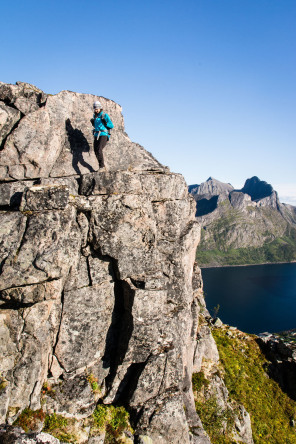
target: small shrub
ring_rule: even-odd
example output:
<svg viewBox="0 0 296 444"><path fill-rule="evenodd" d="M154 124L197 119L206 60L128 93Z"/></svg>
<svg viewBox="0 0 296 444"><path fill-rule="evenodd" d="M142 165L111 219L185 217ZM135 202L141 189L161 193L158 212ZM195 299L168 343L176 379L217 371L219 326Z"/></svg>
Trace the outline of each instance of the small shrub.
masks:
<svg viewBox="0 0 296 444"><path fill-rule="evenodd" d="M128 428L129 424L129 416L128 412L123 408L125 407L118 407L110 406L111 419L109 423L113 430L117 432L121 432L126 428Z"/></svg>
<svg viewBox="0 0 296 444"><path fill-rule="evenodd" d="M77 443L77 437L71 433L71 429L74 422L75 424L75 419L68 419L60 415L55 413L46 416L43 431L49 433L58 439L62 442L73 443Z"/></svg>
<svg viewBox="0 0 296 444"><path fill-rule="evenodd" d="M214 307L213 311L213 315L214 319L216 319L220 310L220 304L216 304L218 305Z"/></svg>
<svg viewBox="0 0 296 444"><path fill-rule="evenodd" d="M63 415L58 415L55 413L54 413L50 415L46 415L44 427L43 431L47 432L51 432L56 429L60 429L67 426L67 419L62 416Z"/></svg>
<svg viewBox="0 0 296 444"><path fill-rule="evenodd" d="M125 429L132 430L129 423L129 415L127 411L122 406L118 407L100 404L98 404L93 414L94 428L101 430L106 430L106 443L119 442L115 440L122 434Z"/></svg>
<svg viewBox="0 0 296 444"><path fill-rule="evenodd" d="M13 425L16 425L20 427L27 433L30 431L34 430L38 423L39 422L44 422L45 418L45 414L42 409L41 409L34 411L28 408L25 408L17 419L14 423Z"/></svg>
<svg viewBox="0 0 296 444"><path fill-rule="evenodd" d="M93 374L89 374L87 377L87 379L91 387L93 392L96 393L101 393L100 386L99 388L98 380Z"/></svg>
<svg viewBox="0 0 296 444"><path fill-rule="evenodd" d="M104 405L100 404L98 405L97 405L95 410L93 413L93 417L96 428L101 429L103 429L104 428L106 424L108 411L108 407Z"/></svg>

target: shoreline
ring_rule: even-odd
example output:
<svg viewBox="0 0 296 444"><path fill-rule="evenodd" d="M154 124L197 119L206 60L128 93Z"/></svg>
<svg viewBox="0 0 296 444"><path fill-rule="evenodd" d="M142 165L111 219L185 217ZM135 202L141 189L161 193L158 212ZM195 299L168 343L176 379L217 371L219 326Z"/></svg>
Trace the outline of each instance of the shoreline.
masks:
<svg viewBox="0 0 296 444"><path fill-rule="evenodd" d="M198 264L198 265L200 269L219 268L239 267L247 267L265 265L271 265L290 264L295 264L296 262L296 260L292 261L286 262L268 262L253 264L240 264L234 265L236 264L228 265L215 265L203 266Z"/></svg>

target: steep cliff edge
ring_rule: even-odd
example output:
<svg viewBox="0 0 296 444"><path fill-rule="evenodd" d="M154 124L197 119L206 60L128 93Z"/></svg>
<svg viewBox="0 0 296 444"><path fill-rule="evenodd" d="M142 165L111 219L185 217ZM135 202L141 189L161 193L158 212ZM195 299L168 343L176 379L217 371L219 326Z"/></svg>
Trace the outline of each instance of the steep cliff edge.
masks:
<svg viewBox="0 0 296 444"><path fill-rule="evenodd" d="M1 358L0 422L13 423L25 408L61 415L79 420L90 416L98 403L123 405L129 410L136 437L147 435L156 443L210 443L194 408L191 378L198 324L200 284L193 284L193 267L200 229L194 217L195 206L182 176L171 173L140 146L131 142L125 132L120 106L110 100L99 98L114 123L111 139L104 152L108 171L100 172L92 148L92 104L98 97L65 91L50 97L33 86L19 82L16 86L0 83L1 117L0 188L1 204L0 350ZM86 428L84 442L92 442L91 431Z"/></svg>

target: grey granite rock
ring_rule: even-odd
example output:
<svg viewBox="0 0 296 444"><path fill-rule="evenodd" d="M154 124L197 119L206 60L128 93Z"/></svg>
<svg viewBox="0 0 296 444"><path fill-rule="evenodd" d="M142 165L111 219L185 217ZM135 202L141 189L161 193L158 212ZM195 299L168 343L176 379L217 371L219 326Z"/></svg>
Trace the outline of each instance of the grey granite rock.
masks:
<svg viewBox="0 0 296 444"><path fill-rule="evenodd" d="M0 156L1 179L7 186L3 205L14 211L0 211L1 272L0 279L0 357L3 386L1 396L1 420L11 424L25 407L36 409L42 405L46 413L56 412L72 418L84 418L91 415L98 399L105 404L123 403L130 412L136 437L146 436L154 442L171 444L210 443L195 410L191 381L194 361L199 359L196 344L200 312L205 313L200 271L194 263L196 247L200 238L200 228L195 219L195 204L181 175L171 173L140 146L131 142L125 133L120 105L100 97L115 126L105 152L107 171L98 171L97 161L92 150L91 116L94 96L64 91L43 101L37 90L29 93L24 85L0 85L0 93L7 103L20 108L24 116L7 138ZM22 207L12 206L11 198L16 191L22 194ZM44 383L50 385L50 390L41 390ZM89 383L96 380L95 388Z"/></svg>
<svg viewBox="0 0 296 444"><path fill-rule="evenodd" d="M284 392L288 394L291 399L296 400L296 345L295 341L296 335L296 329L274 334L264 333L259 335L258 343L268 360L269 364L268 373L280 386Z"/></svg>
<svg viewBox="0 0 296 444"><path fill-rule="evenodd" d="M16 427L12 427L7 430L3 429L2 431L0 428L0 439L2 444L59 444L60 442L58 439L47 433L42 432L40 433L33 433L27 434L21 429Z"/></svg>
<svg viewBox="0 0 296 444"><path fill-rule="evenodd" d="M5 261L14 251L18 251L26 226L27 217L20 213L10 212L3 211L5 212L0 212L1 219L0 232L0 259L1 267L3 267Z"/></svg>
<svg viewBox="0 0 296 444"><path fill-rule="evenodd" d="M68 273L70 266L69 258L74 259L75 255L79 254L78 247L80 244L80 233L75 218L75 211L71 206L62 211L57 210L41 212L33 212L26 217L19 213L6 213L2 216L10 223L4 230L4 237L10 226L10 231L3 240L4 246L12 237L12 243L8 246L10 254L2 265L2 273L0 277L0 290L13 287L41 283L50 280L59 279ZM22 224L19 232L15 233L15 225ZM24 228L23 218L26 220L25 232L23 232Z"/></svg>
<svg viewBox="0 0 296 444"><path fill-rule="evenodd" d="M32 112L36 111L45 104L47 95L41 90L35 86L27 83L22 82L18 82L14 85L0 82L0 100L13 107L20 111L24 115L28 114Z"/></svg>
<svg viewBox="0 0 296 444"><path fill-rule="evenodd" d="M13 407L11 417L8 409L8 421L11 423L15 418L13 411L20 411L29 405L33 409L40 409L40 393L43 382L47 378L48 366L48 362L54 345L59 323L61 306L59 301L53 301L52 300L37 303L30 307L16 310L12 309L1 310L1 327L0 331L2 348L1 351L1 370L5 378L9 383L9 409ZM0 420L5 421L6 414L4 414ZM1 390L0 395L0 400L3 395Z"/></svg>
<svg viewBox="0 0 296 444"><path fill-rule="evenodd" d="M35 211L63 209L67 206L69 198L69 192L68 188L64 185L40 185L38 186L34 186L30 188L26 188L22 197L22 201L20 207L20 211Z"/></svg>
<svg viewBox="0 0 296 444"><path fill-rule="evenodd" d="M17 110L13 108L8 106L3 102L0 101L0 145L2 144L3 140L7 137L21 117L21 113Z"/></svg>
<svg viewBox="0 0 296 444"><path fill-rule="evenodd" d="M5 207L13 209L19 209L23 194L24 190L29 187L29 188L33 186L33 181L18 181L16 182L12 182L0 183L0 207Z"/></svg>
<svg viewBox="0 0 296 444"><path fill-rule="evenodd" d="M198 332L198 339L196 345L194 356L194 362L193 371L198 372L201 370L202 362L205 359L210 360L216 363L219 361L219 356L216 344L211 334L210 328L207 325L201 326Z"/></svg>
<svg viewBox="0 0 296 444"><path fill-rule="evenodd" d="M21 119L18 126L9 136L0 155L0 180L11 180L27 178L63 177L93 172L98 169L98 164L92 148L93 143L91 118L93 102L99 98L95 96L64 91L56 95L47 97L46 104L40 108L36 105L36 112L31 112ZM168 171L140 146L131 142L125 132L120 106L110 100L100 97L104 110L109 114L114 124L114 128L111 139L104 150L105 162L108 168L113 171L133 169L138 170L147 170ZM10 89L6 95L11 97L11 102L16 91L13 85L2 86L2 90Z"/></svg>
<svg viewBox="0 0 296 444"><path fill-rule="evenodd" d="M79 420L90 416L94 409L96 404L96 400L94 394L88 381L86 373L68 379L56 386L53 396L47 396L46 401L47 410L51 412L51 411L68 418L74 417Z"/></svg>
<svg viewBox="0 0 296 444"><path fill-rule="evenodd" d="M249 195L239 191L232 191L229 195L229 199L232 206L234 208L245 211L247 206L254 206L255 208L255 204L252 201L250 196Z"/></svg>
<svg viewBox="0 0 296 444"><path fill-rule="evenodd" d="M58 341L55 350L55 354L60 364L66 373L72 373L85 369L93 363L103 358L105 350L106 337L108 333L108 329L111 323L112 312L114 303L114 291L113 284L106 285L86 287L65 292L64 298L63 311Z"/></svg>

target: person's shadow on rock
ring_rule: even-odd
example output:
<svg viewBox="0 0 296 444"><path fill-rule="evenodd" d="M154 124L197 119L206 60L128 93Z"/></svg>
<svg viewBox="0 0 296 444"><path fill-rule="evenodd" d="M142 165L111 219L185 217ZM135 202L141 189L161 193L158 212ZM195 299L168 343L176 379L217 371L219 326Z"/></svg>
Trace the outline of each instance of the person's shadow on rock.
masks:
<svg viewBox="0 0 296 444"><path fill-rule="evenodd" d="M82 152L90 152L90 147L88 142L81 130L73 128L70 119L67 119L65 123L66 127L66 130L70 146L70 149L73 156L72 165L77 174L82 174L79 168L78 163L86 168L91 172L95 172L94 168L88 163L84 160Z"/></svg>

